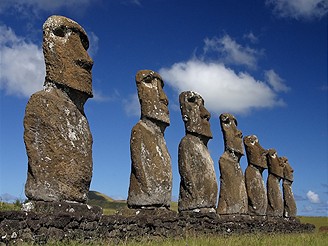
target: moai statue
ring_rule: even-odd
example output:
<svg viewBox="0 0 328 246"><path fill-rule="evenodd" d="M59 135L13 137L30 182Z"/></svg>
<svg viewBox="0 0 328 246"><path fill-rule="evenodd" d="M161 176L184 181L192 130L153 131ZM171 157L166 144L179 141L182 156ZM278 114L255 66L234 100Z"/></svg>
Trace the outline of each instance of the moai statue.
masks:
<svg viewBox="0 0 328 246"><path fill-rule="evenodd" d="M260 146L258 138L254 135L244 137L244 144L246 152L247 157L248 165L245 172L245 179L246 189L248 197L248 210L249 214L254 215L266 215L267 206L268 204L266 188L264 182L262 175L264 169L267 169L267 162L266 158L267 150L266 150Z"/></svg>
<svg viewBox="0 0 328 246"><path fill-rule="evenodd" d="M25 194L31 201L71 201L83 203L86 201L92 176L92 137L87 119L84 112L84 105L87 99L93 96L92 91L92 78L91 71L93 63L87 52L89 44L87 34L79 24L72 20L62 16L50 16L43 25L43 49L46 67L46 75L43 90L32 95L26 107L24 122L24 140L28 157L28 168L27 181L25 187Z"/></svg>
<svg viewBox="0 0 328 246"><path fill-rule="evenodd" d="M185 126L186 136L183 137L179 145L178 157L179 171L181 179L180 184L180 191L178 205L179 212L187 211L202 212L215 212L217 200L218 187L214 168L214 164L207 147L207 143L212 137L209 120L210 118L210 114L204 106L204 100L199 94L189 91L181 93L179 97L180 107L182 116Z"/></svg>
<svg viewBox="0 0 328 246"><path fill-rule="evenodd" d="M248 210L247 195L245 184L244 176L239 162L241 157L244 155L242 139L242 132L237 129L237 120L233 115L226 113L220 115L220 122L223 135L225 151L219 160L220 174L220 192L218 204L217 213L221 215L242 214L247 214Z"/></svg>
<svg viewBox="0 0 328 246"><path fill-rule="evenodd" d="M127 202L129 208L151 208L162 207L169 208L171 199L172 181L171 159L168 151L164 137L164 132L166 128L170 123L168 107L168 100L163 90L164 83L159 74L150 70L142 70L137 72L136 77L136 83L138 91L138 95L141 106L141 119L132 129L130 142L131 162L131 168L130 183Z"/></svg>
<svg viewBox="0 0 328 246"><path fill-rule="evenodd" d="M281 158L279 158L275 149L269 149L267 155L268 170L267 187L268 203L267 212L267 216L280 217L284 216L283 215L283 209L284 209L282 193L280 187L280 181L283 177L283 170L284 166L282 161Z"/></svg>
<svg viewBox="0 0 328 246"><path fill-rule="evenodd" d="M287 158L285 157L281 157L281 161L282 160L284 164L284 168L283 172L284 176L283 181L283 190L284 210L284 214L283 212L284 217L296 217L297 211L296 203L294 197L292 190L293 177L293 173L294 171L290 165Z"/></svg>

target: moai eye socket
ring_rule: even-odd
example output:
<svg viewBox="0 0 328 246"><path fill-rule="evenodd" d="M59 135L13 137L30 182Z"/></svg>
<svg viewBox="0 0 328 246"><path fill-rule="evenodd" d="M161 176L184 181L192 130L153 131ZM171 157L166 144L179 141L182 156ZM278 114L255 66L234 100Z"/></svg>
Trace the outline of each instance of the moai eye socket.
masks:
<svg viewBox="0 0 328 246"><path fill-rule="evenodd" d="M60 26L53 30L53 32L56 36L63 37L66 35L67 29L65 26Z"/></svg>
<svg viewBox="0 0 328 246"><path fill-rule="evenodd" d="M142 81L146 83L151 83L153 79L153 77L149 75L145 77L144 77Z"/></svg>
<svg viewBox="0 0 328 246"><path fill-rule="evenodd" d="M194 103L196 101L196 97L195 96L191 96L193 97L188 98L188 102Z"/></svg>

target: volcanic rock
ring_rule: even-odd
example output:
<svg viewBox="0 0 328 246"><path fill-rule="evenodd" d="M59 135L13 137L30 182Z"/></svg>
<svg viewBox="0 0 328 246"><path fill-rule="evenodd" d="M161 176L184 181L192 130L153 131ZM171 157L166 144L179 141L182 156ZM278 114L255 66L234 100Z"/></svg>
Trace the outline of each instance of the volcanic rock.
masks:
<svg viewBox="0 0 328 246"><path fill-rule="evenodd" d="M181 141L179 145L178 158L180 179L180 191L178 205L179 212L186 211L210 211L215 212L215 208L217 200L218 187L214 168L214 164L207 148L207 143L212 137L209 120L210 118L210 114L204 106L204 100L200 95L194 92L189 91L180 93L179 99L182 117L185 124L186 135Z"/></svg>

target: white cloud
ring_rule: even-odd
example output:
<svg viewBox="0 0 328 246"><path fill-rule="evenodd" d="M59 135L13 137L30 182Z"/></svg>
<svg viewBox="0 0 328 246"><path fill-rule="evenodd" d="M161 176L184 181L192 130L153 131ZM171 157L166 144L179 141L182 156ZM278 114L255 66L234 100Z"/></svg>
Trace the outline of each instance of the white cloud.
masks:
<svg viewBox="0 0 328 246"><path fill-rule="evenodd" d="M28 97L33 93L41 89L42 88L45 76L45 67L42 49L36 45L25 40L24 38L16 36L12 29L4 25L0 25L0 88L9 94Z"/></svg>
<svg viewBox="0 0 328 246"><path fill-rule="evenodd" d="M140 105L137 93L130 95L127 99L123 99L124 110L128 116L140 116L141 111L140 110Z"/></svg>
<svg viewBox="0 0 328 246"><path fill-rule="evenodd" d="M192 90L201 94L205 101L206 106L209 110L218 114L227 111L237 113L244 113L254 108L268 108L276 106L280 106L284 104L282 100L278 98L277 94L264 82L257 80L247 73L237 73L223 64L218 62L207 62L197 59L193 59L186 62L175 63L169 68L163 68L159 71L165 81L179 93L186 90Z"/></svg>
<svg viewBox="0 0 328 246"><path fill-rule="evenodd" d="M272 69L270 70L265 71L265 78L268 83L272 86L274 91L279 92L286 92L290 90L290 88L284 84L284 80Z"/></svg>
<svg viewBox="0 0 328 246"><path fill-rule="evenodd" d="M90 32L89 34L88 32L89 44L88 52L91 57L94 57L96 54L98 50L99 44L98 46L99 40L99 39L97 35L93 32Z"/></svg>
<svg viewBox="0 0 328 246"><path fill-rule="evenodd" d="M310 190L309 190L306 195L310 202L313 203L320 203L320 200L319 195L314 192Z"/></svg>
<svg viewBox="0 0 328 246"><path fill-rule="evenodd" d="M215 37L210 39L208 38L205 39L204 54L206 55L211 52L217 52L219 57L224 63L238 65L242 65L252 69L256 68L258 57L264 52L257 50L253 49L249 47L245 47L238 43L227 34L220 38Z"/></svg>
<svg viewBox="0 0 328 246"><path fill-rule="evenodd" d="M328 0L266 0L266 4L273 6L273 10L275 14L281 17L289 17L297 19L306 19L321 18L328 13Z"/></svg>
<svg viewBox="0 0 328 246"><path fill-rule="evenodd" d="M246 40L247 39L252 43L257 43L259 41L257 36L254 35L253 32L250 32L246 34L243 36Z"/></svg>

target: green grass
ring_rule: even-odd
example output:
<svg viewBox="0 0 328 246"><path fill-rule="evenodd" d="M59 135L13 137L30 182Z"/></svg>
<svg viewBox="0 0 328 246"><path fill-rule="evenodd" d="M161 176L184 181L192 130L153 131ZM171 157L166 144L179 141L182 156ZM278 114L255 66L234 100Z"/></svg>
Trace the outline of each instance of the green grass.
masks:
<svg viewBox="0 0 328 246"><path fill-rule="evenodd" d="M144 239L137 241L128 240L124 242L119 243L112 241L103 241L89 242L84 244L80 242L55 242L49 243L46 245L55 246L61 246L66 245L70 246L85 245L104 245L127 246L155 246L153 245L162 246L216 246L220 245L229 246L244 246L248 245L257 246L295 246L323 246L327 245L328 235L327 233L312 233L307 234L250 234L242 235L220 236L207 236L193 237L193 236L177 239L158 239L154 240Z"/></svg>
<svg viewBox="0 0 328 246"><path fill-rule="evenodd" d="M16 211L21 209L21 203L16 201L17 202L12 203L0 202L0 211L8 211L12 210L10 211L14 210Z"/></svg>
<svg viewBox="0 0 328 246"><path fill-rule="evenodd" d="M314 224L316 228L316 232L318 232L319 228L322 226L328 226L328 217L311 217L303 216L299 216L299 218L302 224L303 223L307 223Z"/></svg>

